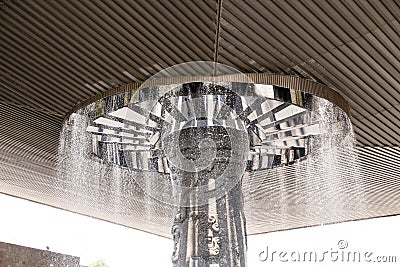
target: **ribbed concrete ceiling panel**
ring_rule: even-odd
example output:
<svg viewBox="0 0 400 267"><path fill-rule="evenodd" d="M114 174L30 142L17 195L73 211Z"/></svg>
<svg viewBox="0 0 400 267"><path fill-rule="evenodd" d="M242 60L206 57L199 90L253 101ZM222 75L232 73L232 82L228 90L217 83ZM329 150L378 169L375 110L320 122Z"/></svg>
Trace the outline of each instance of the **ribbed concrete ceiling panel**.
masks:
<svg viewBox="0 0 400 267"><path fill-rule="evenodd" d="M387 215L399 213L395 206L399 204L398 185L400 125L400 1L386 0L273 1L212 0L198 1L94 1L0 0L0 146L3 165L0 176L12 181L0 191L52 205L60 205L65 199L53 195L55 176L54 168L62 120L71 108L85 99L125 84L144 81L160 70L179 63L198 60L212 61L215 57L220 62L236 68L245 73L260 72L295 75L325 84L339 92L350 104L353 124L362 158L368 198L372 204L371 215ZM111 207L104 201L92 215L112 220ZM26 163L20 171L9 166L12 158ZM69 208L67 204L65 208L85 213L89 207ZM118 222L129 225L129 216ZM24 177L19 179L24 170L31 170ZM265 231L278 230L278 226L271 227ZM287 216L297 217L294 211ZM260 220L258 227L264 228ZM40 175L40 182L34 182Z"/></svg>
<svg viewBox="0 0 400 267"><path fill-rule="evenodd" d="M297 75L324 83L336 89L346 97L352 108L353 121L356 125L359 120L363 120L362 124L368 124L368 127L356 127L356 133L363 137L359 139L359 145L395 145L399 143L398 119L392 120L395 115L392 108L399 104L400 96L400 51L395 44L400 42L398 14L400 9L396 1L227 1L223 4L220 61L227 64L232 60L241 69L259 72L276 72ZM369 118L384 111L388 111L383 121ZM374 136L378 128L384 128L378 136L378 142Z"/></svg>
<svg viewBox="0 0 400 267"><path fill-rule="evenodd" d="M178 63L199 60L212 60L214 52L215 22L216 3L212 1L191 2L143 1L126 2L122 1L6 1L1 5L0 18L0 41L2 46L1 61L1 80L2 90L7 97L23 103L30 102L33 108L42 109L64 116L73 105L95 94L132 81L143 81L160 70ZM199 12L199 17L192 16ZM34 103L30 98L35 99Z"/></svg>
<svg viewBox="0 0 400 267"><path fill-rule="evenodd" d="M60 131L59 126L61 123L61 118L53 115L31 110L26 107L0 103L0 149L3 153L7 153L11 155L17 155L35 163L41 165L45 165L49 167L53 167L56 159Z"/></svg>

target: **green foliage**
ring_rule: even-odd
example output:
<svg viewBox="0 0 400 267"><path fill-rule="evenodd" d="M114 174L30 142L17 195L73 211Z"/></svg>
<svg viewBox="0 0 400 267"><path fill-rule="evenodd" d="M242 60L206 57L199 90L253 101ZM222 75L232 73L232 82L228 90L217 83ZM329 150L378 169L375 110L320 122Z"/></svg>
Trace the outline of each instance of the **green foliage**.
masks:
<svg viewBox="0 0 400 267"><path fill-rule="evenodd" d="M110 267L108 264L107 265L103 259L100 259L95 262L89 265L89 267Z"/></svg>

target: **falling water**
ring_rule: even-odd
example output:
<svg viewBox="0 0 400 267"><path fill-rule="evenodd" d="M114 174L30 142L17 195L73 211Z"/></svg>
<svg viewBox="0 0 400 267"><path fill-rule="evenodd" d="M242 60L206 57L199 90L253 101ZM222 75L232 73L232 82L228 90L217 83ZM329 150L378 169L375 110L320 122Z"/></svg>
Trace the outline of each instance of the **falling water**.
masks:
<svg viewBox="0 0 400 267"><path fill-rule="evenodd" d="M326 100L316 97L313 109L319 116L321 120L320 123L321 135L314 140L320 147L312 157L312 160L307 167L309 172L314 172L314 179L306 179L309 194L308 201L315 201L320 210L318 213L322 220L328 221L331 218L336 218L341 221L350 219L348 211L359 212L363 212L362 186L358 170L357 157L354 150L356 142L351 124L345 113L333 104ZM313 177L311 173L309 177Z"/></svg>
<svg viewBox="0 0 400 267"><path fill-rule="evenodd" d="M58 177L57 181L65 193L69 194L71 199L75 199L77 206L83 207L87 205L94 208L98 207L98 203L107 203L113 207L115 213L118 213L121 206L120 200L122 171L120 167L110 164L104 164L90 156L91 152L91 140L90 135L85 131L90 122L91 112L94 109L92 104L71 116L64 126L61 135L61 139L57 166L58 170ZM109 155L114 158L117 155Z"/></svg>
<svg viewBox="0 0 400 267"><path fill-rule="evenodd" d="M270 218L270 221L262 222L269 224L271 231L290 228L338 222L362 218L367 208L364 199L363 185L359 170L357 155L355 149L356 141L350 121L346 114L340 108L326 100L314 96L311 108L311 115L313 119L318 120L321 135L310 137L310 154L303 160L292 165L278 167L268 170L253 173L246 177L248 185L244 188L245 194L249 196L246 200L246 215L250 223L256 225L261 223L258 218ZM263 206L252 205L257 202L256 198L260 197L258 192L263 192L264 199Z"/></svg>
<svg viewBox="0 0 400 267"><path fill-rule="evenodd" d="M144 194L145 188L140 187L135 181L142 173L129 170L116 164L112 164L93 155L93 143L92 134L87 131L87 127L93 123L102 102L95 102L73 113L64 124L61 132L57 166L57 178L54 182L55 194L61 195L59 206L79 213L86 214L125 225L135 225L140 228L146 225L148 231L152 231L161 235L168 232L171 222L172 207L164 205L164 209L160 209L158 204L148 194ZM107 113L120 107L121 95L108 98L104 109ZM110 143L105 151L110 159L118 160L117 149L110 149L114 144ZM152 187L155 179L145 179L147 187Z"/></svg>
<svg viewBox="0 0 400 267"><path fill-rule="evenodd" d="M270 218L269 222L264 220L262 224L270 224L272 229L279 229L336 222L358 218L366 208L363 203L363 187L358 170L357 157L354 149L355 140L350 121L344 112L333 104L323 99L315 97L310 111L314 119L319 121L320 136L311 137L310 146L310 153L306 159L291 165L278 167L249 174L245 177L243 190L247 198L245 202L245 212L250 224L257 224L254 218ZM92 142L91 135L86 130L88 126L92 124L96 108L96 104L92 104L71 115L65 123L62 131L59 151L57 188L63 188L65 194L70 196L70 200L78 211L84 212L91 206L91 214L116 219L119 215L128 216L132 205L139 205L135 203L128 203L138 191L150 192L157 188L159 194L164 195L172 193L157 180L143 177L144 188L140 188L134 181L141 177L139 172L133 172L116 165L104 162L92 155ZM153 205L144 204L135 209L141 213L142 222L150 222L156 212ZM261 189L266 187L271 187L271 191L263 195L264 201L257 201L253 199ZM155 201L150 195L141 193L144 203L151 203ZM118 103L118 97L113 101L108 101L109 109L113 110ZM170 217L171 208L164 211L166 218ZM111 207L108 214L104 213L104 207ZM261 203L263 207L251 206L256 203ZM109 157L116 158L118 154L110 154ZM108 153L117 150L107 149Z"/></svg>
<svg viewBox="0 0 400 267"><path fill-rule="evenodd" d="M168 148L172 147L173 154L177 152L178 141L165 146L160 154L153 148L170 139L157 137L153 143L149 142L151 135L161 134L155 130L150 134L141 132L157 155L153 158L149 151L142 148L136 149L141 143L130 143L135 149L123 149L125 161L131 160L131 164L121 164L121 149L117 146L123 147L125 143L109 141L108 136L103 136L105 129L99 128L96 136L88 131L88 127L95 125L94 120L110 113L128 106L127 111L144 110L142 117L150 116L156 114L160 120L167 120L168 102L168 92L174 90L175 85L145 88L140 90L127 102L123 100L124 94L115 95L89 105L71 115L64 125L61 137L59 152L57 186L62 189L79 212L86 213L89 207L91 215L115 221L122 219L139 221L150 231L165 233L171 224L172 207L176 200L173 195L170 175L164 170L150 170L150 160L160 160L162 153L168 154ZM265 231L265 224L270 224L269 230L274 230L336 222L359 218L365 209L363 202L363 188L359 174L356 154L354 150L355 140L350 121L346 114L335 105L321 98L313 97L309 109L310 125L319 124L319 134L310 137L304 124L308 124L305 120L294 126L299 128L309 141L305 157L300 157L295 161L286 161L284 166L277 166L272 169L252 169L244 175L243 184L245 211L248 222L256 233L259 225ZM150 123L147 117L141 126L124 125L128 130L137 131L149 128ZM238 137L232 142L232 147L245 144L247 150L250 145ZM96 157L94 151L99 142L94 137L105 138L99 146L101 156ZM244 171L246 163L246 157L239 157ZM188 136L185 142L190 145L195 136ZM226 96L221 96L220 103L214 106L220 108ZM168 167L176 155L172 154L168 161ZM237 116L233 122L238 128L240 124L236 120L241 116ZM270 139L264 139L260 144L269 144ZM236 98L243 102L247 95ZM231 187L224 190L222 196L230 191ZM170 124L181 126L179 120ZM187 115L186 120L198 121ZM255 114L257 119L267 114ZM221 215L227 217L227 212L221 210ZM181 214L177 212L175 218L179 219ZM171 133L172 142L177 140ZM185 99L186 104L194 101ZM135 133L133 140L139 139ZM229 165L230 171L236 168ZM111 123L119 124L117 119ZM198 115L202 118L210 115ZM247 138L247 129L244 125L245 132ZM238 185L237 180L232 186ZM265 223L265 218L271 219ZM183 168L180 173L187 171ZM234 213L233 207L229 212ZM164 222L165 228L160 227Z"/></svg>

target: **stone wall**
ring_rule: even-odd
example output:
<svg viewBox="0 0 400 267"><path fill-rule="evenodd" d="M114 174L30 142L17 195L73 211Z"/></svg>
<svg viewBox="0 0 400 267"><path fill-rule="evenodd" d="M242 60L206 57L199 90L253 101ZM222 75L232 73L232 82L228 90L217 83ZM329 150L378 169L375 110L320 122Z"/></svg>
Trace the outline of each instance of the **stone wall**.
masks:
<svg viewBox="0 0 400 267"><path fill-rule="evenodd" d="M66 255L49 251L36 249L0 242L0 267L80 267L80 258L74 256Z"/></svg>

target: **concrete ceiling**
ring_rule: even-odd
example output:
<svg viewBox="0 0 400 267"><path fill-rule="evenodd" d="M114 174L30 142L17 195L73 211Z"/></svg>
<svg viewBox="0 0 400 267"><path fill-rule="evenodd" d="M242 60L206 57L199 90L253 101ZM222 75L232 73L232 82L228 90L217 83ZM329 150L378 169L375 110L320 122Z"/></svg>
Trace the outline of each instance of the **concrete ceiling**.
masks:
<svg viewBox="0 0 400 267"><path fill-rule="evenodd" d="M372 206L354 219L396 214L400 213L400 159L400 49L400 2L395 0L379 1L371 0L333 1L243 1L239 0L201 1L39 1L0 0L0 163L0 191L5 193L138 228L129 216L115 218L106 204L93 207L66 200L57 188L55 169L59 137L63 119L73 107L88 98L122 85L144 81L160 70L179 63L202 60L224 63L246 73L273 73L291 75L313 80L333 88L347 100L351 109L351 119L357 139L357 150L363 160L362 169L369 192L368 204ZM270 231L313 224L309 222L290 225L277 225L259 231ZM165 236L164 230L152 231Z"/></svg>

